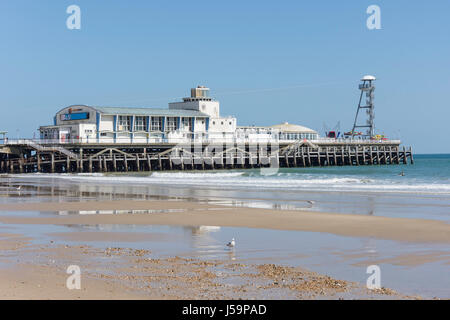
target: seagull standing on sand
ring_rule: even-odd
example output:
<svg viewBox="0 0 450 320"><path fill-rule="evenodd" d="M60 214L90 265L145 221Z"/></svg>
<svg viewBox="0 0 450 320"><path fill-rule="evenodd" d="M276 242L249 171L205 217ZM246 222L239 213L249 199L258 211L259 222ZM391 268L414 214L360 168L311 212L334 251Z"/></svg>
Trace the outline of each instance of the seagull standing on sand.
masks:
<svg viewBox="0 0 450 320"><path fill-rule="evenodd" d="M232 239L228 244L227 242L227 246L231 248L234 247L235 247L235 240L233 237Z"/></svg>

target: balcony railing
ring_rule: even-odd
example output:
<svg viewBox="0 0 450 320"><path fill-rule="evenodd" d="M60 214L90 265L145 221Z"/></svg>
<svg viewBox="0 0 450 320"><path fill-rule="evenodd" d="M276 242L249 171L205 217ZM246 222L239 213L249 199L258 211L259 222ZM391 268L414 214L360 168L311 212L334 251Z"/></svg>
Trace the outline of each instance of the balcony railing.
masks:
<svg viewBox="0 0 450 320"><path fill-rule="evenodd" d="M9 139L1 141L3 145L28 145L38 150L40 146L51 147L56 147L62 145L82 145L87 144L91 145L112 144L133 144L142 145L156 143L168 143L172 144L195 143L202 143L204 144L217 143L281 143L286 144L307 141L316 144L355 144L400 144L401 140L374 140L355 138L340 138L336 139L328 138L290 140L267 137L259 139L244 137L228 136L226 137L212 137L180 138L151 138L129 139L98 138L62 139Z"/></svg>

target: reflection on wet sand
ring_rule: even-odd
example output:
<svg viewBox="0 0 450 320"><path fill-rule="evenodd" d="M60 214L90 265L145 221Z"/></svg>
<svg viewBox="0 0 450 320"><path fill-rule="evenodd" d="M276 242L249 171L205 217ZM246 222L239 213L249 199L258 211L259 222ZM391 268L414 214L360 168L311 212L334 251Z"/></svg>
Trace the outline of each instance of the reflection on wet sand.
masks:
<svg viewBox="0 0 450 320"><path fill-rule="evenodd" d="M159 210L156 209L152 210L91 210L69 211L57 211L56 213L59 215L63 215L78 214L82 215L101 214L106 214L106 215L110 214L114 215L119 214L148 214L167 213L184 212L188 210L184 209L161 209Z"/></svg>
<svg viewBox="0 0 450 320"><path fill-rule="evenodd" d="M327 192L300 190L289 190L229 189L219 189L201 185L194 187L174 184L170 185L122 183L116 183L113 176L109 182L97 182L93 179L89 180L77 179L62 179L57 176L48 177L40 177L38 175L4 177L0 178L0 203L47 201L57 202L70 201L140 200L159 200L200 202L212 204L216 202L231 206L285 210L302 210L379 216L398 217L444 220L450 222L448 212L450 205L448 196L432 195L367 193L361 192ZM17 190L18 186L22 186L21 190Z"/></svg>
<svg viewBox="0 0 450 320"><path fill-rule="evenodd" d="M184 227L185 229L190 230L191 230L192 234L196 236L207 235L208 233L220 231L221 227L217 226L197 226L193 227Z"/></svg>
<svg viewBox="0 0 450 320"><path fill-rule="evenodd" d="M299 200L294 203L289 203L279 202L257 199L230 199L214 196L207 198L207 194L188 190L181 195L161 195L155 194L155 186L140 186L136 187L124 186L72 184L68 183L52 185L42 185L38 182L34 184L23 185L23 189L19 191L13 185L2 182L0 185L4 190L0 190L0 198L19 198L22 200L29 198L34 200L63 202L64 201L80 201L93 200L97 201L114 200L155 200L188 201L216 205L237 207L284 210L292 210L311 209L316 201L308 200ZM79 212L79 214L106 214L129 213L136 213L123 211L117 212L97 212L93 211ZM60 211L61 215L76 213ZM4 199L5 203L9 199Z"/></svg>
<svg viewBox="0 0 450 320"><path fill-rule="evenodd" d="M190 245L197 253L197 254L206 256L209 258L219 258L223 254L224 250L224 246L218 243L217 239L211 234L221 232L221 227L217 226L183 226L184 233L190 234L189 239Z"/></svg>

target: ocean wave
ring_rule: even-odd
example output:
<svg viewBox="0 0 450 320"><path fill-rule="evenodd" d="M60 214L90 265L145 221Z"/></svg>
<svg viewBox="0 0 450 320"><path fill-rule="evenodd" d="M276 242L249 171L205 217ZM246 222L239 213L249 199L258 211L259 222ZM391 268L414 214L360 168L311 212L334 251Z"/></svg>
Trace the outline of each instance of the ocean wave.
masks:
<svg viewBox="0 0 450 320"><path fill-rule="evenodd" d="M207 173L203 172L153 172L150 176L150 177L157 178L185 178L202 179L226 177L237 177L245 175L245 172L211 172Z"/></svg>
<svg viewBox="0 0 450 320"><path fill-rule="evenodd" d="M236 172L156 172L146 175L111 175L99 173L85 174L38 174L16 175L16 177L29 178L33 176L37 178L46 178L70 180L79 182L90 181L99 183L118 184L151 185L194 186L210 188L243 189L276 189L300 191L324 191L347 192L385 192L450 194L450 184L430 183L415 179L405 179L399 180L387 178L376 179L365 177L340 177L324 175L297 174L265 176L240 171Z"/></svg>

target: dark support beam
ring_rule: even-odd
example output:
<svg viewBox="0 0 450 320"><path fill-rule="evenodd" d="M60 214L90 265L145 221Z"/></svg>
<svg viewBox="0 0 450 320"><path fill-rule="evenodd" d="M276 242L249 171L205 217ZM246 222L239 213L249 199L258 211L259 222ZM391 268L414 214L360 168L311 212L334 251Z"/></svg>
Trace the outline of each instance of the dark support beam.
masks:
<svg viewBox="0 0 450 320"><path fill-rule="evenodd" d="M54 153L51 153L51 173L55 173L55 158Z"/></svg>

